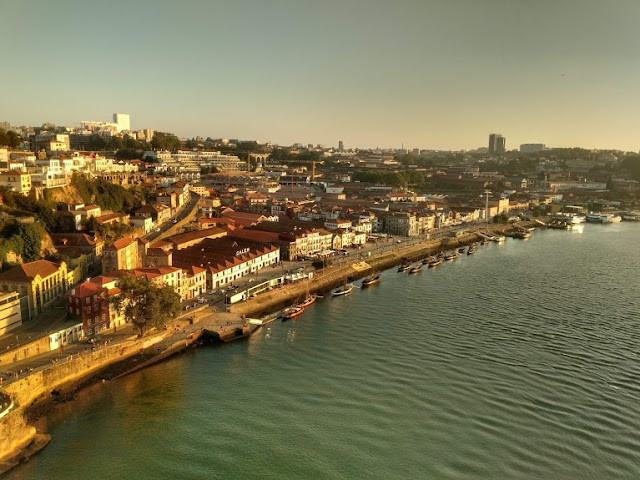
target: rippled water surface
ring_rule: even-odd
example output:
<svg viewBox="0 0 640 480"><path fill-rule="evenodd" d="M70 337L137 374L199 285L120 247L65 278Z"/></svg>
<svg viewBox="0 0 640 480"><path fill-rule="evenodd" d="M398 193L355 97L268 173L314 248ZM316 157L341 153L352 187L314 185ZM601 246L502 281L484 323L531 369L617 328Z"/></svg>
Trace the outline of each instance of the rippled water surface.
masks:
<svg viewBox="0 0 640 480"><path fill-rule="evenodd" d="M295 322L275 323L245 342L188 353L128 377L84 390L52 426L53 441L39 455L7 476L12 479L236 479L414 479L447 478L571 479L640 478L640 373L639 314L640 224L586 225L582 231L536 231L530 240L481 247L475 254L414 275L385 271L381 285L343 297L322 299Z"/></svg>

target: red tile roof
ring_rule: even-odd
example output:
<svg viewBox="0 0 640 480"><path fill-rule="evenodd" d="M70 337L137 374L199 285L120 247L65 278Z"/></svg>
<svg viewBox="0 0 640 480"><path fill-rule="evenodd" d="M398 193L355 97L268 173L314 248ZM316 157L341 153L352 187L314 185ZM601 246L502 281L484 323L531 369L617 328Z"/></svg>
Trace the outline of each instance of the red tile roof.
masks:
<svg viewBox="0 0 640 480"><path fill-rule="evenodd" d="M36 261L16 266L4 272L0 273L0 281L23 283L30 283L36 276L47 277L57 272L60 267L58 264L45 260Z"/></svg>

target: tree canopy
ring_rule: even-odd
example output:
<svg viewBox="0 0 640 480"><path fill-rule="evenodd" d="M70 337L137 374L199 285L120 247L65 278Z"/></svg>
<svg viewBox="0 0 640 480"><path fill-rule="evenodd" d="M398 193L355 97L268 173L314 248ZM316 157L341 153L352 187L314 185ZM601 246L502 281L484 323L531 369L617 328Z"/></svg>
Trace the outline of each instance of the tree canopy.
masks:
<svg viewBox="0 0 640 480"><path fill-rule="evenodd" d="M12 148L16 148L20 146L20 138L16 132L10 130L8 132L3 129L0 129L0 146L6 146Z"/></svg>
<svg viewBox="0 0 640 480"><path fill-rule="evenodd" d="M172 151L181 148L182 144L179 138L175 135L170 133L162 132L156 132L151 142L152 147L157 150L165 150Z"/></svg>
<svg viewBox="0 0 640 480"><path fill-rule="evenodd" d="M391 171L369 170L355 172L352 177L352 181L356 181L365 182L398 187L405 187L409 185L420 186L424 186L424 175L416 171Z"/></svg>
<svg viewBox="0 0 640 480"><path fill-rule="evenodd" d="M145 195L142 189L133 187L129 189L108 182L101 179L89 180L82 175L77 173L72 176L71 184L77 191L85 204L95 203L103 209L115 212L123 212L130 213L141 206L145 200Z"/></svg>
<svg viewBox="0 0 640 480"><path fill-rule="evenodd" d="M145 278L138 278L133 275L125 275L119 281L120 294L110 299L111 304L118 310L123 310L126 319L132 323L138 331L139 336L143 336L145 332L152 328L162 328L172 319L176 318L181 313L180 297L171 286L158 287L152 282Z"/></svg>

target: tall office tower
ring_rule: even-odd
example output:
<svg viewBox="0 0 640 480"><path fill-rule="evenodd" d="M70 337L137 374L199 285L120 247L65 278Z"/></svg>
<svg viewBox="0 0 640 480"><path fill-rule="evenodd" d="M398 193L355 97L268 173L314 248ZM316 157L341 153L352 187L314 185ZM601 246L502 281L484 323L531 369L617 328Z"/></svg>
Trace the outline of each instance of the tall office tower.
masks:
<svg viewBox="0 0 640 480"><path fill-rule="evenodd" d="M344 150L344 145L342 140L340 140L339 143L338 150L339 152L343 152Z"/></svg>
<svg viewBox="0 0 640 480"><path fill-rule="evenodd" d="M489 145L488 149L489 153L504 153L506 150L506 138L499 134L490 134L489 139Z"/></svg>
<svg viewBox="0 0 640 480"><path fill-rule="evenodd" d="M126 131L130 130L130 118L129 114L126 114L116 113L114 114L113 115L113 122L117 124L118 126L118 131Z"/></svg>

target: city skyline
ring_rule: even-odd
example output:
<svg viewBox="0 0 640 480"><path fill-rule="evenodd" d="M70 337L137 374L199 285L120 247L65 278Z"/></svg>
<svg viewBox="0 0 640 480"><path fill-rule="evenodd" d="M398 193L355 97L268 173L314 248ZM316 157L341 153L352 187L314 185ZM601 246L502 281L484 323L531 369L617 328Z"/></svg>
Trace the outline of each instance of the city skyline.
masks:
<svg viewBox="0 0 640 480"><path fill-rule="evenodd" d="M633 82L640 68L632 61L640 48L640 37L632 23L640 12L639 3L623 0L614 7L593 0L581 3L581 10L547 1L527 5L491 0L480 2L404 2L391 6L353 1L348 4L330 1L313 6L279 0L268 5L252 0L231 3L195 1L179 5L168 2L90 4L69 0L54 4L35 0L0 3L0 13L10 21L0 36L8 46L7 59L15 74L3 78L3 90L8 91L0 117L14 125L52 123L77 126L83 119L108 119L112 112L129 112L133 129L150 128L183 136L233 137L280 144L311 143L337 147L339 139L348 148L418 148L444 150L468 150L485 146L488 133L501 131L508 140L507 150L536 141L554 147L578 147L637 151L640 147L636 139L640 125L632 113L640 98ZM112 32L91 40L91 31ZM56 38L59 48L49 49L50 38ZM25 24L30 26L30 36L23 35ZM41 88L44 74L47 88Z"/></svg>

